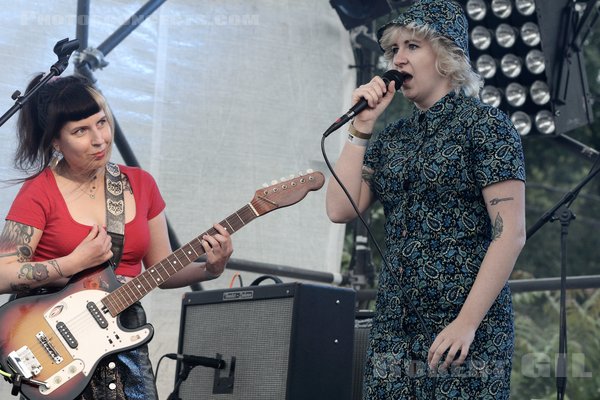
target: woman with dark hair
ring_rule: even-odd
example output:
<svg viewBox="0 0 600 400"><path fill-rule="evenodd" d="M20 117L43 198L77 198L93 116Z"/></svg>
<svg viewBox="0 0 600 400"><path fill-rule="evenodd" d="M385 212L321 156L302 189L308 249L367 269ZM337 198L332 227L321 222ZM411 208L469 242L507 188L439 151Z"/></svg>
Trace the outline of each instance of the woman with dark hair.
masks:
<svg viewBox="0 0 600 400"><path fill-rule="evenodd" d="M390 124L369 143L376 120L392 101L395 93L394 82L387 85L379 76L354 91L352 101L367 100L369 107L355 117L349 127L349 138L334 168L361 213L378 200L382 203L385 215L386 264L381 271L365 372L365 399L508 399L514 338L511 297L507 281L525 241L524 159L519 135L505 113L478 100L482 81L472 69L469 61L467 20L460 5L451 0L422 0L416 2L404 13L378 30L379 42L392 68L404 73L406 77L401 89L403 95L414 104L412 114ZM326 199L328 215L333 222L349 222L357 215L337 181L330 179Z"/></svg>
<svg viewBox="0 0 600 400"><path fill-rule="evenodd" d="M15 158L15 165L28 174L6 217L6 223L0 238L0 293L13 293L19 296L52 292L62 288L73 275L111 260L118 281L124 284L142 273L142 264L147 268L166 258L171 252L164 209L165 203L152 176L140 168L117 165L109 161L113 142L114 122L103 97L87 80L72 76L49 80L21 109L18 121L18 146ZM158 399L148 355L147 345L103 358L79 399ZM216 234L202 237L201 245L206 254L206 263L192 262L158 286L162 288L183 287L220 276L233 250L229 233L221 225L215 224ZM120 319L125 328L137 328L145 323L145 313L137 301L120 315ZM30 82L28 90L35 86L42 77L41 73ZM124 239L122 244L113 233L120 233ZM121 227L122 232L113 232L109 227Z"/></svg>

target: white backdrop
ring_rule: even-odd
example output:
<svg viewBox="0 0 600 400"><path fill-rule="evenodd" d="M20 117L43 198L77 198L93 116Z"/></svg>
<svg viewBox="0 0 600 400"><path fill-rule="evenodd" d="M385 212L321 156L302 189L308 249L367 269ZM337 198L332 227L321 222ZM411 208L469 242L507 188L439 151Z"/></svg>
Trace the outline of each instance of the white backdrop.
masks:
<svg viewBox="0 0 600 400"><path fill-rule="evenodd" d="M347 33L327 0L170 0L106 56L109 66L95 72L99 87L107 98L140 164L155 176L167 204L167 216L180 241L185 243L249 202L263 183L309 169L326 171L320 149L321 133L347 108L351 90L355 87L352 53ZM324 189L311 193L299 203L260 218L234 235L235 259L332 272L339 272L344 227L330 223L324 213ZM57 40L75 37L76 0L31 1L14 0L3 4L0 10L0 112L7 110L15 103L9 96L17 89L23 91L28 80L38 71L46 71L57 60L52 50ZM176 291L156 291L143 300L157 333L150 345L154 363L163 353L176 352L181 296L188 288ZM89 22L89 46L96 47L146 2L137 0L92 1ZM15 145L14 124L15 116L0 129L0 180L16 177L11 162ZM174 361L165 361L158 372L158 382L161 398L166 398L174 383ZM0 214L5 215L18 187L2 185L0 192ZM343 142L343 135L331 135L326 150L334 161ZM203 286L207 289L228 287L233 273L229 270L222 278ZM0 383L0 398L9 398L10 385ZM246 285L254 278L251 274L241 273ZM122 162L116 150L112 160ZM63 75L73 73L71 66Z"/></svg>

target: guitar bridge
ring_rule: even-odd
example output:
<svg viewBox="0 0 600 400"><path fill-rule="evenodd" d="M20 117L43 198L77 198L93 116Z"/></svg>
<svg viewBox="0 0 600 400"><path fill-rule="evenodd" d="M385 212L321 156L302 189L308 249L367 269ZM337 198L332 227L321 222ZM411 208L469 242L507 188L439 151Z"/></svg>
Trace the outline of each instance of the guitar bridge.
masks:
<svg viewBox="0 0 600 400"><path fill-rule="evenodd" d="M52 344L44 332L41 331L36 334L36 337L48 354L56 364L60 364L63 360L63 358Z"/></svg>

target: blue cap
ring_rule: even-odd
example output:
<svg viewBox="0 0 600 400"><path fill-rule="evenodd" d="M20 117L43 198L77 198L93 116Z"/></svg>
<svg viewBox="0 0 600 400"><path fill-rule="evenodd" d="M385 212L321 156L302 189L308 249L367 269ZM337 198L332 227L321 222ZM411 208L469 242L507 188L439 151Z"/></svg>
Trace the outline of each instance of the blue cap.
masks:
<svg viewBox="0 0 600 400"><path fill-rule="evenodd" d="M413 23L419 26L427 25L440 35L449 39L453 42L469 57L468 42L468 23L465 14L461 5L451 0L417 0L408 10L393 20L387 23L377 30L377 36L378 42L380 41L384 31L392 25L405 26Z"/></svg>

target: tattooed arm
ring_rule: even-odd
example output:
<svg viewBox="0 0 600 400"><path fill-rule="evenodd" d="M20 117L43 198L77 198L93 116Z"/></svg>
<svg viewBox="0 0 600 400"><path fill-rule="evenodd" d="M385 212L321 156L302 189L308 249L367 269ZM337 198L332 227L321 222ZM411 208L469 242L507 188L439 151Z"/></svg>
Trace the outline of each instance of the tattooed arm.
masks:
<svg viewBox="0 0 600 400"><path fill-rule="evenodd" d="M459 364L465 361L476 330L508 279L513 269L518 256L525 243L525 197L524 182L516 180L510 180L491 185L483 189L483 195L492 227L492 241L487 251L473 286L457 318L438 334L429 351L429 361L431 366L436 365L441 358L448 367L460 350L460 356L455 363ZM445 351L449 351L446 357L442 358Z"/></svg>
<svg viewBox="0 0 600 400"><path fill-rule="evenodd" d="M33 227L12 221L6 221L4 228L0 236L0 293L25 292L36 287L64 285L68 277L82 270L87 266L99 265L113 255L110 249L110 238L104 229L93 227L89 234L71 254L51 260L32 262L35 251L43 232Z"/></svg>

